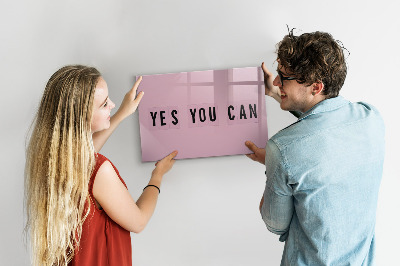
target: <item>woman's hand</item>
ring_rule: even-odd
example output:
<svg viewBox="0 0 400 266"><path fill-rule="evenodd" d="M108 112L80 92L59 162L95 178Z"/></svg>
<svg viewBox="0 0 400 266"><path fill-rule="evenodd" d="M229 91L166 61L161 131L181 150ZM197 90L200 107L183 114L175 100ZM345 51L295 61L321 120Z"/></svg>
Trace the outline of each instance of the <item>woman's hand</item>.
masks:
<svg viewBox="0 0 400 266"><path fill-rule="evenodd" d="M155 164L156 168L153 171L153 176L162 176L168 172L172 167L175 162L174 158L178 153L178 151L173 151L173 152L162 159Z"/></svg>
<svg viewBox="0 0 400 266"><path fill-rule="evenodd" d="M110 128L97 132L92 135L94 147L96 152L99 152L112 133L123 120L130 115L135 112L142 98L144 93L140 92L136 97L136 92L139 85L143 77L139 77L135 83L132 88L125 96L121 105L118 110L111 118L110 123Z"/></svg>
<svg viewBox="0 0 400 266"><path fill-rule="evenodd" d="M143 91L136 95L137 89L142 80L142 76L140 76L134 84L131 90L127 92L117 112L115 113L121 115L122 119L124 119L135 112L144 94L144 92Z"/></svg>
<svg viewBox="0 0 400 266"><path fill-rule="evenodd" d="M264 74L265 94L275 99L280 103L281 101L281 95L279 87L273 85L274 77L270 71L266 68L264 62L263 62L261 66L262 69Z"/></svg>

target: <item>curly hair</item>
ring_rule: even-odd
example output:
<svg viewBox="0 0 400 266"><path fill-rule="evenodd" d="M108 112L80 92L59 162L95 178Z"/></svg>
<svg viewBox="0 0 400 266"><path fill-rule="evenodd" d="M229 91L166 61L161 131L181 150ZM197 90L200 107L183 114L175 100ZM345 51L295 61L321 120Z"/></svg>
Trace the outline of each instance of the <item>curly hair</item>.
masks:
<svg viewBox="0 0 400 266"><path fill-rule="evenodd" d="M347 74L347 67L343 51L345 49L342 45L340 41L334 40L330 33L321 32L317 31L312 33L305 33L299 36L295 36L292 29L277 45L277 61L284 67L288 74L295 76L300 84L305 84L308 86L316 82L321 82L325 85L322 94L328 98L332 98L338 96L339 92L343 85Z"/></svg>
<svg viewBox="0 0 400 266"><path fill-rule="evenodd" d="M26 233L30 232L33 265L67 265L74 255L74 250L79 247L82 225L86 218L91 206L86 204L88 197L88 185L92 169L95 162L93 143L90 129L94 94L96 85L101 75L95 68L77 65L63 67L53 74L47 84L34 122L34 126L27 150L25 177L25 200L27 215Z"/></svg>

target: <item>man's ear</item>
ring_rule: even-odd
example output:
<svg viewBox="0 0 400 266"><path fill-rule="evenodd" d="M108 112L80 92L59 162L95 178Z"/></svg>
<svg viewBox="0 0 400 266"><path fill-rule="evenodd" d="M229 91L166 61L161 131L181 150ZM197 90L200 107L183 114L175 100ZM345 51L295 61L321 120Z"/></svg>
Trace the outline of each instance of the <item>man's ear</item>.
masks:
<svg viewBox="0 0 400 266"><path fill-rule="evenodd" d="M320 94L323 90L324 86L324 84L322 82L316 82L312 84L312 94L313 96L316 95Z"/></svg>

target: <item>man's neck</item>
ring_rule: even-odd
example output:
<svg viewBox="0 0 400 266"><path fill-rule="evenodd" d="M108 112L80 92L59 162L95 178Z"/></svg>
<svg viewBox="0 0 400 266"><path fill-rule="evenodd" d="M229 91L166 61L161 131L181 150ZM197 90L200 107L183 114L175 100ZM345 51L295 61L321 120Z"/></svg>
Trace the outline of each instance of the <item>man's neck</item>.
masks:
<svg viewBox="0 0 400 266"><path fill-rule="evenodd" d="M326 96L324 95L319 94L314 96L313 97L313 98L309 103L305 109L306 110L299 110L304 113L308 111L314 107L316 105L325 100L326 100Z"/></svg>

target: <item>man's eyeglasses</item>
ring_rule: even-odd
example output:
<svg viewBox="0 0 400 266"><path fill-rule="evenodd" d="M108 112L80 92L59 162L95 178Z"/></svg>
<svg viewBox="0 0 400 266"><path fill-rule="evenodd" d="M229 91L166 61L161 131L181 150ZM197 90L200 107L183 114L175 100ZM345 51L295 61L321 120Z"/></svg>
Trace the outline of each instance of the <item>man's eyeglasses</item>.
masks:
<svg viewBox="0 0 400 266"><path fill-rule="evenodd" d="M282 72L279 70L277 70L280 80L282 86L283 88L283 81L286 80L295 80L298 78L294 77L287 77L283 76Z"/></svg>

